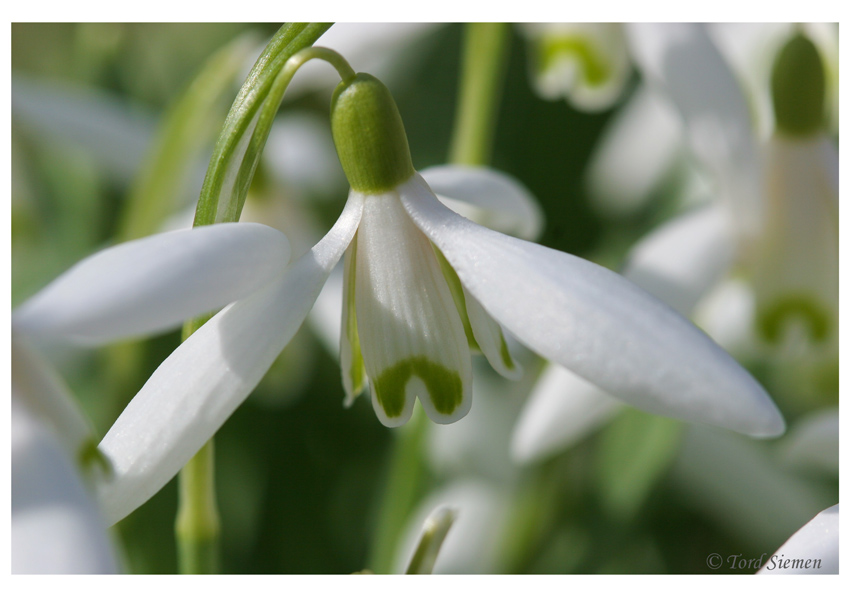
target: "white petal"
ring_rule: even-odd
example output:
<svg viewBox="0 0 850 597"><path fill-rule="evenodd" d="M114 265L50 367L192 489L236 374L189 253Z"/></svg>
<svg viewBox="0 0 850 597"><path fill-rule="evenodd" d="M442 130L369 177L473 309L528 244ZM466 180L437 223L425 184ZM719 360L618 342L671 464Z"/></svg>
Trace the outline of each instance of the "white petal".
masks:
<svg viewBox="0 0 850 597"><path fill-rule="evenodd" d="M797 470L823 472L837 476L839 471L839 413L837 408L817 411L796 422L782 443L781 451L782 459Z"/></svg>
<svg viewBox="0 0 850 597"><path fill-rule="evenodd" d="M731 267L736 253L736 237L726 211L721 205L716 204L693 210L666 223L637 244L630 252L623 273L625 277L678 311L686 317L691 317L694 307Z"/></svg>
<svg viewBox="0 0 850 597"><path fill-rule="evenodd" d="M743 90L735 75L701 24L644 24L631 25L629 30L631 43L636 61L649 81L667 94L682 116L691 150L712 178L718 197L727 202L736 214L735 223L744 231L756 230L761 219L759 165L754 125Z"/></svg>
<svg viewBox="0 0 850 597"><path fill-rule="evenodd" d="M217 309L262 287L282 271L289 257L289 245L285 236L274 229L257 224L223 224L160 234L112 247L83 260L13 312L13 325L18 332L51 340L93 345L128 337L165 331L194 316Z"/></svg>
<svg viewBox="0 0 850 597"><path fill-rule="evenodd" d="M445 255L466 287L490 314L519 340L543 356L566 367L617 397L652 413L722 426L753 435L776 435L785 428L780 414L760 385L724 351L674 311L613 272L578 258L482 228L448 210L433 197L424 182L416 176L399 188L402 201L415 223Z"/></svg>
<svg viewBox="0 0 850 597"><path fill-rule="evenodd" d="M839 505L837 504L820 513L791 537L786 543L782 545L759 572L759 574L839 574Z"/></svg>
<svg viewBox="0 0 850 597"><path fill-rule="evenodd" d="M282 276L253 295L227 307L191 336L158 368L111 428L100 445L101 450L111 462L114 470L113 480L100 488L101 503L111 524L118 521L159 491L211 437L256 386L280 352L298 330L313 304L330 272L350 242L359 222L362 206L361 197L352 193L340 219L320 243L286 269Z"/></svg>
<svg viewBox="0 0 850 597"><path fill-rule="evenodd" d="M511 355L507 340L499 324L490 316L473 295L465 289L463 289L465 306L472 332L476 342L493 369L505 378L516 381L524 375L522 365Z"/></svg>
<svg viewBox="0 0 850 597"><path fill-rule="evenodd" d="M673 166L682 144L681 124L673 108L660 94L641 85L632 95L628 103L615 114L593 152L587 172L587 182L590 194L598 208L607 215L623 217L636 212L644 207L645 202L660 185Z"/></svg>
<svg viewBox="0 0 850 597"><path fill-rule="evenodd" d="M444 165L425 169L419 173L442 202L455 211L479 224L503 233L531 240L538 238L543 229L544 217L538 202L532 194L522 183L506 174L489 168L455 165Z"/></svg>
<svg viewBox="0 0 850 597"><path fill-rule="evenodd" d="M550 364L543 373L529 396L513 433L511 452L514 460L521 463L531 463L564 450L577 443L609 421L623 405L592 384L585 381L573 373L555 364Z"/></svg>
<svg viewBox="0 0 850 597"><path fill-rule="evenodd" d="M430 242L413 224L394 192L384 195L367 197L357 238L355 297L357 327L364 364L369 378L373 405L380 421L388 426L399 426L411 417L414 399L418 396L429 418L438 423L450 423L462 418L469 410L471 403L471 360L466 335L452 295Z"/></svg>
<svg viewBox="0 0 850 597"><path fill-rule="evenodd" d="M53 437L52 432L13 398L12 408L11 544L12 550L11 569L14 574L87 574L116 573L118 569L115 553L104 522L92 497L83 483L70 459Z"/></svg>

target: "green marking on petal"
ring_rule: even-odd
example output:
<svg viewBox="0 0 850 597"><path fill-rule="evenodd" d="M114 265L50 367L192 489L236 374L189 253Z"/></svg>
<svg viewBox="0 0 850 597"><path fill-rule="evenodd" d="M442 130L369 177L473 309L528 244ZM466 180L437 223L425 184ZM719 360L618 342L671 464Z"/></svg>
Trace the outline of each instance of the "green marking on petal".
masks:
<svg viewBox="0 0 850 597"><path fill-rule="evenodd" d="M780 341L786 323L795 319L804 322L807 326L812 339L819 342L825 340L829 333L831 317L828 310L806 296L788 296L774 302L767 308L760 310L757 320L757 326L759 331L766 340L773 343Z"/></svg>
<svg viewBox="0 0 850 597"><path fill-rule="evenodd" d="M540 40L539 53L539 67L542 73L552 68L565 56L575 56L580 63L585 82L588 86L595 87L603 85L612 75L612 67L588 39L578 36L557 36L547 35Z"/></svg>
<svg viewBox="0 0 850 597"><path fill-rule="evenodd" d="M352 395L348 398L353 401L354 397L362 392L365 382L365 372L356 319L355 300L356 257L357 237L356 233L346 255L346 262L344 298L346 302L346 335L351 353L351 359L349 371Z"/></svg>
<svg viewBox="0 0 850 597"><path fill-rule="evenodd" d="M515 368L515 364L510 353L508 346L503 333L502 334L500 329L500 355L503 363L507 369L512 370Z"/></svg>
<svg viewBox="0 0 850 597"><path fill-rule="evenodd" d="M474 336L467 312L466 301L463 289L458 276L452 267L438 248L432 244L436 257L449 288L456 307L461 319L463 325L469 348L481 352L481 349Z"/></svg>
<svg viewBox="0 0 850 597"><path fill-rule="evenodd" d="M397 363L384 371L373 381L377 399L388 418L396 418L403 413L405 402L405 391L408 383L415 377L420 379L425 384L432 404L437 412L446 415L454 413L461 403L463 396L463 384L459 373L448 368L425 357L411 357Z"/></svg>

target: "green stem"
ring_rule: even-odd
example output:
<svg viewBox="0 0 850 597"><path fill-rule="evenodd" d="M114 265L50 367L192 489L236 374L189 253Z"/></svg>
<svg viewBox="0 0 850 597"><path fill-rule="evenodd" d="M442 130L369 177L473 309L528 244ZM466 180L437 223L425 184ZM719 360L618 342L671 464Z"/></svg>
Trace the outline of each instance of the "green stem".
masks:
<svg viewBox="0 0 850 597"><path fill-rule="evenodd" d="M331 50L309 47L331 25L319 24L290 24L281 28L263 52L242 87L229 113L213 153L196 210L195 226L237 221L273 120L288 84L300 66L312 58L326 59L337 69L343 79L353 78L355 73L343 58ZM212 438L181 471L179 482L179 507L175 531L178 547L179 571L186 574L218 573L219 531L220 526L214 487L214 452ZM186 322L183 332L183 341L206 322L208 315ZM235 171L235 181L227 176Z"/></svg>
<svg viewBox="0 0 850 597"><path fill-rule="evenodd" d="M178 546L179 570L180 574L215 574L219 572L219 540L220 526L214 486L214 451L213 440L210 440L187 464L180 473L179 480L180 504L176 521L175 530Z"/></svg>
<svg viewBox="0 0 850 597"><path fill-rule="evenodd" d="M229 112L214 150L201 191L195 218L196 226L236 220L244 200L240 193L247 193L247 188L234 184L228 175L244 146L257 113L266 101L278 75L288 60L299 51L312 45L329 28L331 24L313 23L307 24L298 23L284 25L266 47L249 74ZM224 209L218 208L222 198L225 202ZM240 159L239 170L243 166ZM225 186L226 181L233 186Z"/></svg>
<svg viewBox="0 0 850 597"><path fill-rule="evenodd" d="M466 25L464 40L463 59L454 130L451 145L449 161L456 164L481 165L490 163L498 107L507 63L509 36L509 25L502 23L471 23Z"/></svg>

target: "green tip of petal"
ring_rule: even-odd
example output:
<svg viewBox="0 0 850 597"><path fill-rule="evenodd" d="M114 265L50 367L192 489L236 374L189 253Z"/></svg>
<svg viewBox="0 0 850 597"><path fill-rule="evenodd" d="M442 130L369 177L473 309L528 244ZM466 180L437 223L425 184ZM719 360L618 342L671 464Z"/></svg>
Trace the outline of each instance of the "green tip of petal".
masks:
<svg viewBox="0 0 850 597"><path fill-rule="evenodd" d="M399 362L382 372L374 381L374 389L377 401L387 418L396 419L401 416L405 409L405 398L407 385L414 378L418 378L423 382L428 393L428 399L435 411L441 415L450 416L456 413L462 402L463 396L463 383L459 373L448 368L425 357L412 357ZM419 396L420 400L424 400L424 396Z"/></svg>
<svg viewBox="0 0 850 597"><path fill-rule="evenodd" d="M786 134L796 136L810 135L821 129L825 119L826 76L823 63L816 47L810 40L801 34L797 34L787 42L780 52L774 64L771 80L771 89L777 128Z"/></svg>
<svg viewBox="0 0 850 597"><path fill-rule="evenodd" d="M777 301L765 308L760 310L757 320L758 329L763 338L769 342L774 343L781 341L786 324L794 320L801 321L807 326L810 336L814 341L819 342L826 340L830 329L830 318L828 311L806 296L789 296Z"/></svg>
<svg viewBox="0 0 850 597"><path fill-rule="evenodd" d="M100 473L105 477L111 477L113 471L111 464L107 457L101 452L96 441L90 437L83 442L77 452L77 461L82 471L93 471L96 467L100 469Z"/></svg>
<svg viewBox="0 0 850 597"><path fill-rule="evenodd" d="M356 191L369 194L377 194L391 190L407 180L414 174L407 138L399 112L390 92L379 80L369 74L359 73L352 79L341 82L335 90L331 105L331 121L333 136L339 158L351 186Z"/></svg>

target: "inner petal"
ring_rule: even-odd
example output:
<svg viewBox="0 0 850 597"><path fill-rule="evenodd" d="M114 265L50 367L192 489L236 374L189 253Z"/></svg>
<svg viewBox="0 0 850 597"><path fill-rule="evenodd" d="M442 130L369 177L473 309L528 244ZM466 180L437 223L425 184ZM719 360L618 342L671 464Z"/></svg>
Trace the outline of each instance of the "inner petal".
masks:
<svg viewBox="0 0 850 597"><path fill-rule="evenodd" d="M415 397L419 397L428 416L437 423L448 423L458 420L469 411L471 396L471 362L463 324L430 242L414 225L394 194L367 197L358 234L356 253L355 309L363 361L370 383L373 405L381 422L389 426L401 425L410 418Z"/></svg>

